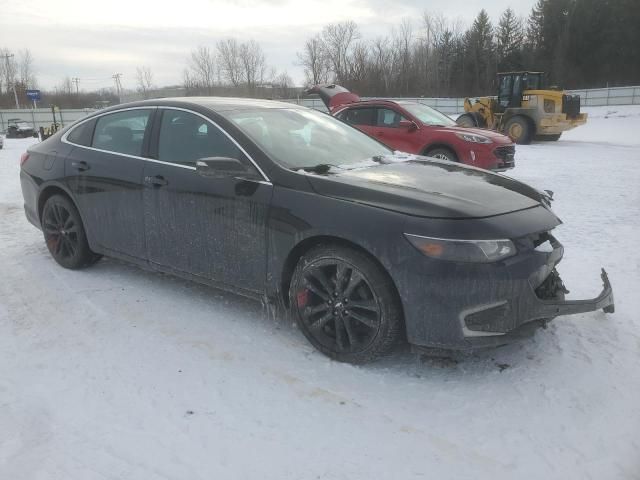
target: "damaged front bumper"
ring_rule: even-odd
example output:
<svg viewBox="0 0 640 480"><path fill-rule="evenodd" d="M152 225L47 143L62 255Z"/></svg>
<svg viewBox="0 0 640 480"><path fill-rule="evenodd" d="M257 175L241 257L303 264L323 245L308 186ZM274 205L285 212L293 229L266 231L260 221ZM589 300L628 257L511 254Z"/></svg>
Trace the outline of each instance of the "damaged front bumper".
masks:
<svg viewBox="0 0 640 480"><path fill-rule="evenodd" d="M601 275L603 289L597 297L591 299L575 300L564 300L564 294L569 292L565 287L555 268L540 286L519 297L517 301L503 302L480 309L463 312L460 317L465 343L463 349L478 348L503 345L532 334L540 327L545 327L548 322L559 316L585 313L593 311L602 310L606 313L613 313L615 309L613 291L606 271L602 268Z"/></svg>
<svg viewBox="0 0 640 480"><path fill-rule="evenodd" d="M614 297L611 284L603 268L601 275L604 288L596 298L581 300L565 300L566 289L556 269L565 252L563 247L551 234L544 234L535 248L522 245L520 254L499 264L475 265L458 265L433 272L439 280L438 284L427 281L421 284L416 274L410 292L427 299L428 310L411 309L417 302L405 302L405 310L411 314L422 315L423 322L409 322L407 331L409 342L416 348L432 348L458 350L470 350L503 345L529 336L558 316L577 314L600 310L611 314L614 310Z"/></svg>
<svg viewBox="0 0 640 480"><path fill-rule="evenodd" d="M601 274L601 278L603 282L603 289L599 296L592 299L555 301L551 300L539 300L536 311L536 315L544 318L590 312L602 309L606 313L614 313L615 309L613 291L606 271L602 267Z"/></svg>

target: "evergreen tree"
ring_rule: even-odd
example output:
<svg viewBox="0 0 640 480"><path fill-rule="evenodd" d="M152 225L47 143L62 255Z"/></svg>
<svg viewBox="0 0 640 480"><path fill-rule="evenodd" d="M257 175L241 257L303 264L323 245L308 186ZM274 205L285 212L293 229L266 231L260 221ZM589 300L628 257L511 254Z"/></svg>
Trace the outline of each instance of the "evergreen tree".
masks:
<svg viewBox="0 0 640 480"><path fill-rule="evenodd" d="M511 8L507 8L500 17L496 35L496 44L498 59L498 68L502 71L508 71L523 69L522 54L522 48L524 35L522 21L515 14Z"/></svg>
<svg viewBox="0 0 640 480"><path fill-rule="evenodd" d="M495 75L495 62L493 38L493 27L486 11L482 9L474 21L470 29L465 36L466 38L466 56L470 64L473 74L473 87L474 92L481 92L491 90L491 86Z"/></svg>

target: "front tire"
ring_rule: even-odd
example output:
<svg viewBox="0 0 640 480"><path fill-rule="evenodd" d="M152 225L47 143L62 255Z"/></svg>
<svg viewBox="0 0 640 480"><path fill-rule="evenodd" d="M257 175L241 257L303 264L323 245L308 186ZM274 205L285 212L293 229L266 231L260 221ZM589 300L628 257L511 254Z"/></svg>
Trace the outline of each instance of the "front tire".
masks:
<svg viewBox="0 0 640 480"><path fill-rule="evenodd" d="M56 262L64 268L73 269L79 269L91 265L100 259L101 255L96 254L90 250L81 218L75 206L65 195L52 195L46 202L43 208L41 225L48 250Z"/></svg>
<svg viewBox="0 0 640 480"><path fill-rule="evenodd" d="M458 162L458 158L454 152L446 148L435 148L427 151L425 155L429 157L435 158L443 160L447 160L453 162Z"/></svg>
<svg viewBox="0 0 640 480"><path fill-rule="evenodd" d="M530 144L533 136L533 128L529 120L522 116L516 116L509 119L506 123L504 129L504 133L508 135L516 144Z"/></svg>
<svg viewBox="0 0 640 480"><path fill-rule="evenodd" d="M389 353L401 338L403 321L401 306L392 282L383 270L362 252L347 247L328 245L314 247L301 257L293 274L289 294L291 312L302 332L313 346L332 359L353 364L363 364L377 359Z"/></svg>

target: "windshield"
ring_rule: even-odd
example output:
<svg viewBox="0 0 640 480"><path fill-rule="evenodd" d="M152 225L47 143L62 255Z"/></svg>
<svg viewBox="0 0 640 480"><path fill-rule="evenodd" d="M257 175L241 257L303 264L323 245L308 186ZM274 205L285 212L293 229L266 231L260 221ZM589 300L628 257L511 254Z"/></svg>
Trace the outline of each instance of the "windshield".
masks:
<svg viewBox="0 0 640 480"><path fill-rule="evenodd" d="M402 107L420 120L423 124L433 126L454 126L457 124L451 118L436 110L423 104L411 102L398 102Z"/></svg>
<svg viewBox="0 0 640 480"><path fill-rule="evenodd" d="M257 144L275 161L287 168L296 169L313 167L319 165L347 166L357 164L373 157L390 154L391 150L361 132L326 114L308 109L261 109L250 111L245 110L228 113L227 118L231 121Z"/></svg>

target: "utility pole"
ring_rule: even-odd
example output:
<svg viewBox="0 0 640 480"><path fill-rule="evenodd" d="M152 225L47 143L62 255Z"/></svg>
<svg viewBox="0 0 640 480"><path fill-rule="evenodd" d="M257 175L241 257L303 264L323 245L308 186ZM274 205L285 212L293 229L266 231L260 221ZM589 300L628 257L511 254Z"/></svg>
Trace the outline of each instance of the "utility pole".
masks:
<svg viewBox="0 0 640 480"><path fill-rule="evenodd" d="M9 59L15 56L13 55L15 54L6 54L1 56L5 59L5 65L7 77L7 84L9 79L10 67ZM15 78L13 78L13 89L16 106L16 109L19 109L19 105L15 82ZM9 83L6 88L10 88Z"/></svg>
<svg viewBox="0 0 640 480"><path fill-rule="evenodd" d="M119 101L121 96L122 87L120 79L122 75L121 73L117 73L112 76L115 82L116 90Z"/></svg>
<svg viewBox="0 0 640 480"><path fill-rule="evenodd" d="M80 79L78 77L74 77L71 79L72 83L75 83L76 89L76 95L80 94L79 93L79 83Z"/></svg>

